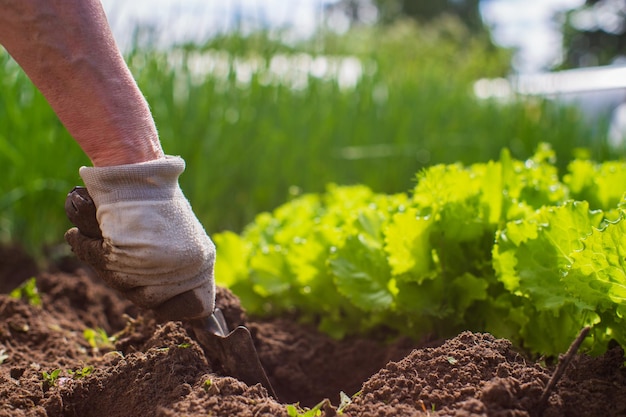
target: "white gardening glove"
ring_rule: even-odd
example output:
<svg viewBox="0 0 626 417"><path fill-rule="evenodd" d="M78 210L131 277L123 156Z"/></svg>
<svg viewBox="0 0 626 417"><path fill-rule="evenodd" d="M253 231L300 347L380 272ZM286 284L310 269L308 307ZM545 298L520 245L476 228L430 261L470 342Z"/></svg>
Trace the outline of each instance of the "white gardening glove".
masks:
<svg viewBox="0 0 626 417"><path fill-rule="evenodd" d="M103 239L86 237L76 227L67 231L65 237L78 258L91 265L107 284L120 291L139 307L155 310L161 318L171 320L185 320L208 316L213 312L215 301L215 288L213 272L215 256L215 247L193 212L178 183L178 178L185 168L185 163L181 158L168 156L162 159L136 164L107 167L82 167L79 172L96 207L96 215Z"/></svg>

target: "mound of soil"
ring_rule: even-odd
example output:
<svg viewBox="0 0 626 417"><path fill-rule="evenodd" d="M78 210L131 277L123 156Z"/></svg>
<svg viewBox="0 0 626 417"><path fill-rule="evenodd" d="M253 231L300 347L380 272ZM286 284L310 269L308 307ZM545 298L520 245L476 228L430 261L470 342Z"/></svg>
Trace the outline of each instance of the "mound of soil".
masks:
<svg viewBox="0 0 626 417"><path fill-rule="evenodd" d="M100 283L84 267L70 271L53 270L36 273L37 286L42 298L41 306L30 305L27 300L0 295L0 416L91 416L95 417L138 416L289 416L288 404L299 404L299 413L318 404L320 416L505 416L509 417L610 416L626 416L626 375L623 352L618 346L597 359L577 354L553 390L545 407L538 408L539 401L554 370L527 359L505 340L499 340L488 334L463 333L454 338L429 347L404 339L389 343L363 338L336 341L293 319L255 320L246 317L235 296L220 288L218 302L231 326L242 322L250 328L263 364L280 400L272 398L261 385L249 386L233 378L217 374L187 328L180 322L158 323L150 313L139 311L115 292ZM0 252L0 287L7 292L32 271L32 263L25 262L28 274L16 267L13 257L9 268L6 253ZM100 329L115 337L111 340L85 337L85 329ZM341 392L352 396L352 401L339 407Z"/></svg>

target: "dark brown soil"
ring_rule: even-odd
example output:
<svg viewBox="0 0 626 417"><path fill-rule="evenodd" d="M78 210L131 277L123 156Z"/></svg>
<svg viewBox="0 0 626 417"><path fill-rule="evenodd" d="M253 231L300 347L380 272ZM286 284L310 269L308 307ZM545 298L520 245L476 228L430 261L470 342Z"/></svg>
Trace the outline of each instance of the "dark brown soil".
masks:
<svg viewBox="0 0 626 417"><path fill-rule="evenodd" d="M149 313L141 312L91 276L85 268L70 272L37 272L25 257L21 268L16 257L0 250L0 288L7 292L23 279L35 273L42 298L42 306L32 306L25 300L0 295L0 416L78 416L82 417L151 416L289 416L287 404L299 403L303 409L323 402L319 415L370 416L540 416L626 416L626 375L623 351L617 347L598 359L577 354L551 396L545 410L537 410L537 404L554 369L529 360L515 350L508 341L496 339L488 334L464 333L435 347L421 347L415 342L400 340L390 343L364 338L336 341L288 318L269 320L248 320L233 295L222 289L217 300L232 325L243 321L252 332L261 359L280 400L272 399L260 385L250 387L232 378L216 374L185 326L177 322L157 323ZM99 328L116 336L111 345L91 346L83 335L84 330ZM341 392L353 396L351 404L338 410ZM61 370L55 381L46 381L42 373L50 373Z"/></svg>

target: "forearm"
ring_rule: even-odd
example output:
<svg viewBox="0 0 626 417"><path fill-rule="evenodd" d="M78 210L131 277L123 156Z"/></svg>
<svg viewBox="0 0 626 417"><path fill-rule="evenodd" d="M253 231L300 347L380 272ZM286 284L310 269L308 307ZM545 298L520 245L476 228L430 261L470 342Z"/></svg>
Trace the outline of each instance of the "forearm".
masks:
<svg viewBox="0 0 626 417"><path fill-rule="evenodd" d="M14 58L47 99L63 124L96 166L120 165L154 160L163 156L156 129L148 106L125 63L116 45L104 13L98 0L0 0L0 42Z"/></svg>

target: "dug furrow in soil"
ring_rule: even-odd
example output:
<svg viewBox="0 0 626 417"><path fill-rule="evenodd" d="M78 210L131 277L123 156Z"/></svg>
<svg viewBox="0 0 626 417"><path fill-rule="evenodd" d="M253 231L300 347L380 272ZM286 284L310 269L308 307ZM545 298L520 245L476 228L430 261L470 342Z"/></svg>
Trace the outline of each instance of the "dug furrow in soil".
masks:
<svg viewBox="0 0 626 417"><path fill-rule="evenodd" d="M236 297L221 288L217 301L231 325L244 323L251 329L261 359L281 401L271 398L260 385L250 387L232 378L216 374L185 326L177 322L157 323L149 313L139 311L113 291L101 284L84 268L36 272L31 261L25 261L23 271L15 264L16 256L0 250L0 288L7 292L23 279L34 273L42 301L40 306L30 304L29 300L0 295L0 416L134 416L289 416L287 404L300 403L300 407L312 407L321 402L321 416L511 416L626 416L626 376L623 351L618 346L597 359L577 354L552 392L544 409L538 410L537 405L554 370L529 360L515 350L508 341L497 339L488 334L464 333L435 347L420 347L417 343L402 339L389 344L365 337L336 341L289 317L266 320L251 320L245 316ZM352 402L339 408L341 391L353 397ZM116 337L108 341L105 333Z"/></svg>

